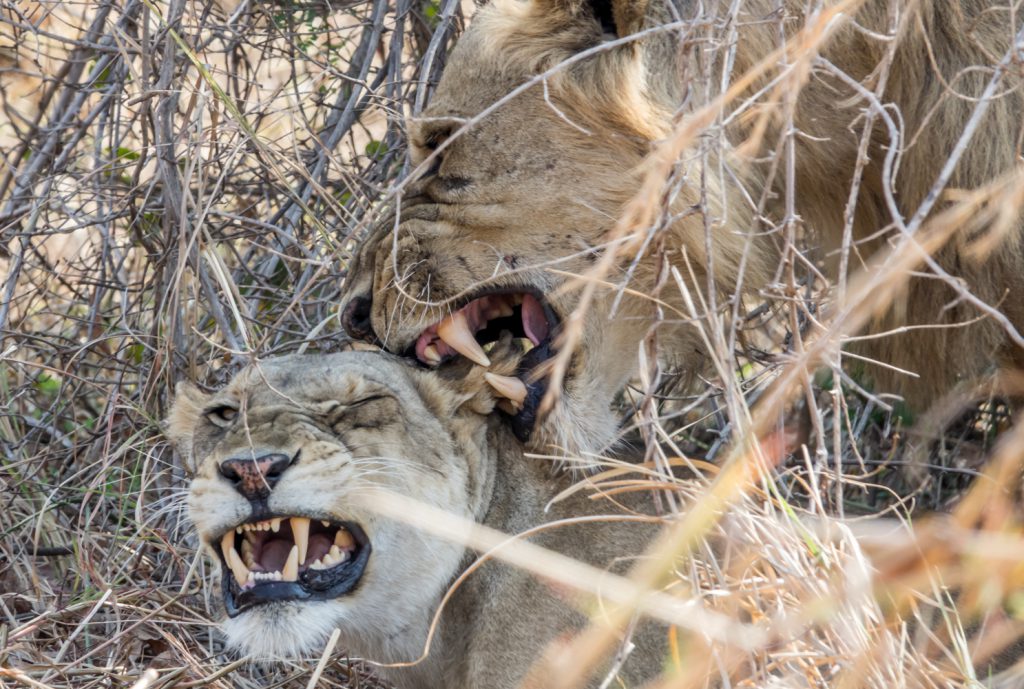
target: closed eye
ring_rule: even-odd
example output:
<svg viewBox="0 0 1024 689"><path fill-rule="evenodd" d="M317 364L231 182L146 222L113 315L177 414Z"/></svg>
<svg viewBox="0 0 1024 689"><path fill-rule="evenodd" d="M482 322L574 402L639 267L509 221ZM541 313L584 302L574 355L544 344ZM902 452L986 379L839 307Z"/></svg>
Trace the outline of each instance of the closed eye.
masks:
<svg viewBox="0 0 1024 689"><path fill-rule="evenodd" d="M373 402L382 400L389 399L389 396L381 394L379 395L374 395L363 398L354 402L350 402L346 407L351 408L361 405Z"/></svg>
<svg viewBox="0 0 1024 689"><path fill-rule="evenodd" d="M325 417L332 417L347 412L369 403L391 399L391 395L379 394L367 396L353 401L346 402L334 401L322 412Z"/></svg>
<svg viewBox="0 0 1024 689"><path fill-rule="evenodd" d="M401 417L401 408L394 396L386 394L378 394L364 397L345 404L338 404L333 411L327 418L329 425L338 433L359 429L377 429L393 423Z"/></svg>

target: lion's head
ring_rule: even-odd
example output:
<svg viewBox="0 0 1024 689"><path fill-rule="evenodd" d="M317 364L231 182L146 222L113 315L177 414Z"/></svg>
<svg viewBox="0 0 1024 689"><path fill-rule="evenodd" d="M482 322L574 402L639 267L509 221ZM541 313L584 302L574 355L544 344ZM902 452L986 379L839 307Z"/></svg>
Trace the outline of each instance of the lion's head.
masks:
<svg viewBox="0 0 1024 689"><path fill-rule="evenodd" d="M635 40L625 38L647 26L665 24L668 3L650 9L643 0L620 0L611 3L552 0L497 0L480 9L456 46L428 109L409 123L410 157L421 173L396 205L396 216L382 222L362 246L349 271L342 319L349 334L434 367L463 355L487 366L484 345L506 330L534 347L519 373L532 393L514 415L523 438L531 431L543 383L528 374L550 358L579 301L584 283L571 278L587 274L608 246L609 237L626 204L639 189L641 165L656 139L666 135L681 97L681 51L662 29ZM622 256L597 289L597 299L572 327L584 330L564 380L557 412L531 440L535 444L555 443L576 451L600 448L614 436L617 426L609 404L638 365L638 347L657 318L656 282L666 278L656 261L638 260L635 252ZM740 233L720 232L707 239L706 228L718 221L695 212L697 185L683 185L669 202L680 212L663 221L672 225L671 258L684 269L686 281L705 290L708 248L715 254L715 267L732 293L747 238ZM703 346L677 310L664 314L662 325L680 358L697 361ZM712 191L704 206L715 208L718 200ZM657 252L652 246L639 249L649 256Z"/></svg>
<svg viewBox="0 0 1024 689"><path fill-rule="evenodd" d="M432 611L463 556L463 548L378 517L365 507L382 490L412 497L468 519L479 519L491 478L486 460L494 449L488 438L488 415L495 405L479 370L460 377L458 387L389 355L373 352L345 352L332 355L287 357L252 363L221 390L206 395L190 384L181 384L167 422L168 434L193 474L188 500L190 515L203 543L221 566L223 599L228 617L224 626L229 642L257 656L287 656L317 650L335 627L343 629L345 645L355 652L384 648L405 660L419 654Z"/></svg>

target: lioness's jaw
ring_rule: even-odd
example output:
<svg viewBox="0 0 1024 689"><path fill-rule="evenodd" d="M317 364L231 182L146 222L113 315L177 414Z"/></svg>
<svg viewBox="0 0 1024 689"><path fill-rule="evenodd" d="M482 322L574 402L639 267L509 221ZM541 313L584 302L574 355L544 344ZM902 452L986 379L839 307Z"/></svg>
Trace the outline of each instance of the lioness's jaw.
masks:
<svg viewBox="0 0 1024 689"><path fill-rule="evenodd" d="M227 613L232 618L251 608L270 602L331 600L351 593L362 577L371 553L371 544L362 528L355 523L296 516L288 518L276 517L241 524L222 535L216 549L221 560L223 575L222 589Z"/></svg>

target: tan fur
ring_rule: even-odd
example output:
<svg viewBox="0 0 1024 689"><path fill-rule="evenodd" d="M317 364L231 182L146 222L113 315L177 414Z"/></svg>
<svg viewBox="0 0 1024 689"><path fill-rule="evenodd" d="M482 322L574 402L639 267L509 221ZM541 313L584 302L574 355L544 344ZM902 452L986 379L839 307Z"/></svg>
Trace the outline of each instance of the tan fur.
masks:
<svg viewBox="0 0 1024 689"><path fill-rule="evenodd" d="M372 297L372 326L378 339L389 351L404 352L422 329L483 287L542 290L562 318L572 312L580 292L559 290L567 273L584 274L639 183L641 164L657 138L672 130L672 113L716 96L698 91L700 69L710 69L712 84L721 82L723 49L708 63L706 38L724 40L728 1L706 7L715 29L695 28L681 46L678 32L662 33L586 57L547 79L515 97L448 141L430 171L401 199L400 222L385 220L362 247L347 280L348 296ZM903 216L909 218L923 200L961 134L978 98L1020 27L1020 14L990 0L922 0L893 3L901 11L899 36L882 102L894 105L905 131L893 190ZM480 10L455 49L428 111L409 125L413 163L418 163L466 122L528 80L604 40L587 3L564 0L496 0ZM699 200L699 151L680 160L688 179L672 203L676 218L665 238L668 261L696 279L690 288L706 288L709 265L726 313L730 294L753 294L773 279L779 237L762 237L741 183L755 203L765 197L764 215L773 225L785 217L785 165L774 172L766 162L742 166L721 185L714 149L707 168L708 218L689 211ZM796 103L795 213L827 253L839 246L866 101L847 85L821 68L813 70ZM583 342L573 361L558 412L534 442L554 441L580 451L602 446L615 432L608 404L636 368L636 350L656 315L649 300L628 297L612 315L613 288L587 313ZM919 409L962 380L978 377L1000 359L1022 359L992 318L967 327L916 329L876 341L867 353L921 375L914 379L869 366L881 389L898 391ZM1019 67L1009 73L947 188L976 190L1020 163L1024 103ZM1018 216L1004 242L984 262L970 258L958 239L935 258L980 298L999 307L1018 328L1024 325L1024 253ZM845 15L821 54L872 92L888 47L889 1L869 0ZM747 0L737 16L733 80L758 63L806 23L803 1L786 0L783 37L774 0ZM882 167L889 142L887 130L878 123L857 201L851 271L862 267L873 250L896 235L882 191ZM929 277L913 280L875 330L905 325L964 323L980 315L943 282ZM695 329L678 319L663 326L658 338L667 362L685 371L701 373L706 357ZM621 35L663 23L673 16L662 0L617 0L610 4ZM781 110L766 119L739 117L726 133L735 144L759 133L758 160L777 150L784 161ZM654 289L658 266L642 260L628 287L643 295ZM675 286L660 295L681 309ZM679 3L678 13L692 19L694 3ZM767 76L753 84L741 100L765 85ZM616 285L625 279L622 271L607 278Z"/></svg>
<svg viewBox="0 0 1024 689"><path fill-rule="evenodd" d="M341 630L340 649L383 664L412 661L421 655L433 615L446 589L475 556L461 547L378 515L366 506L378 489L407 496L510 534L571 516L619 512L611 501L580 496L548 507L548 501L567 485L566 478L552 479L543 462L524 458L522 447L492 411L494 403L479 369L450 381L383 353L347 352L326 356L294 356L260 362L240 373L222 390L203 397L192 387L181 387L167 425L169 436L181 452L195 459L188 506L203 543L213 550L222 533L247 519L250 505L217 470L221 460L250 453L300 453L300 459L284 472L267 499L271 513L358 522L373 546L365 573L354 591L332 601L263 604L224 623L229 643L259 657L319 655L334 626ZM408 668L386 668L381 671L400 689L514 689L551 641L581 627L587 619L553 589L520 571L492 562L469 576L446 607L427 659ZM611 522L553 527L530 540L592 565L623 571L654 533L655 525ZM664 630L642 627L633 641L638 644L619 675L632 687L658 674L664 657ZM211 422L205 413L225 403L241 409L232 426L225 428Z"/></svg>

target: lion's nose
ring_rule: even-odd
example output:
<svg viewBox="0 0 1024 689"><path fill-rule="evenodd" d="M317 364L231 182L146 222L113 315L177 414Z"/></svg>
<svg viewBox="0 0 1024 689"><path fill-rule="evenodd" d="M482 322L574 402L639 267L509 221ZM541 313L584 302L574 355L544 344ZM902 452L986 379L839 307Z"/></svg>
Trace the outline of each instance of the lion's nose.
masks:
<svg viewBox="0 0 1024 689"><path fill-rule="evenodd" d="M220 465L220 473L227 478L242 495L251 501L265 500L284 472L293 463L293 459L283 454L269 454L259 457L251 457L234 458L223 461Z"/></svg>
<svg viewBox="0 0 1024 689"><path fill-rule="evenodd" d="M372 301L368 295L358 295L353 297L344 308L341 318L344 329L353 338L369 342L375 340L371 322L371 311Z"/></svg>

